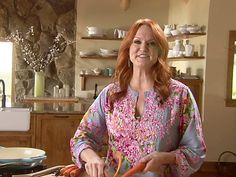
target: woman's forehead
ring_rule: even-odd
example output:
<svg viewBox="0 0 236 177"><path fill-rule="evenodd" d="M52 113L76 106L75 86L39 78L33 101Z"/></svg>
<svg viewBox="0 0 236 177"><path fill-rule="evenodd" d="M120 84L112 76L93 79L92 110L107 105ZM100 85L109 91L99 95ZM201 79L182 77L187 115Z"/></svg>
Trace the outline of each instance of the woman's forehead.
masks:
<svg viewBox="0 0 236 177"><path fill-rule="evenodd" d="M153 33L151 28L149 28L151 27L147 25L144 25L140 26L136 33L134 37L137 38L144 38L150 40L150 39L154 39Z"/></svg>

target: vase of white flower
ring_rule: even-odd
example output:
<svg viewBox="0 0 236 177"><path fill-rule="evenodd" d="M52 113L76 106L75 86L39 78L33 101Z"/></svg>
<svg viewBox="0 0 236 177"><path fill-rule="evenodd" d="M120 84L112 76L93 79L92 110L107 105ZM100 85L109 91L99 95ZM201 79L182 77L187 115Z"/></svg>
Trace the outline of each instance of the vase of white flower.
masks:
<svg viewBox="0 0 236 177"><path fill-rule="evenodd" d="M34 97L40 97L44 96L45 84L45 73L42 71L37 71L39 72L35 72L34 88Z"/></svg>
<svg viewBox="0 0 236 177"><path fill-rule="evenodd" d="M48 46L48 51L46 51L42 52L38 41L36 41L35 37L34 28L35 27L31 26L27 33L24 36L20 31L16 30L16 31L11 33L11 35L6 39L16 42L20 47L20 51L21 49L22 56L25 61L33 70L37 72L40 71L44 71L47 66L57 57L62 53L64 52L67 46L68 45L72 43L72 42L66 40L62 34L63 33L58 33L54 39L52 44L50 45L52 46Z"/></svg>

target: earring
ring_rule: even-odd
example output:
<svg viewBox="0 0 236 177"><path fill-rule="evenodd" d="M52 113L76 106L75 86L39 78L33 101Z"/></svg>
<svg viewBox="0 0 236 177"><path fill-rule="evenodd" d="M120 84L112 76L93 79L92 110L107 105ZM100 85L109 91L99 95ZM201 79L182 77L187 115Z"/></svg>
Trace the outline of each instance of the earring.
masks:
<svg viewBox="0 0 236 177"><path fill-rule="evenodd" d="M128 65L129 69L131 65L131 62L129 58L128 60Z"/></svg>

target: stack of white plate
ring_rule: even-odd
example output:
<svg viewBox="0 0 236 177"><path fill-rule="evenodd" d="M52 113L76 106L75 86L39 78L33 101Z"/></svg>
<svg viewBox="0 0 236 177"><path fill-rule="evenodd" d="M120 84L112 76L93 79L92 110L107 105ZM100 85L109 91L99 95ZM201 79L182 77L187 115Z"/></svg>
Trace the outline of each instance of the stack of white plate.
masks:
<svg viewBox="0 0 236 177"><path fill-rule="evenodd" d="M19 168L31 168L41 164L43 160L47 159L46 158L46 154L44 150L32 148L20 147L10 147L4 148L6 147L0 147L0 169L3 168L12 168L10 167Z"/></svg>
<svg viewBox="0 0 236 177"><path fill-rule="evenodd" d="M93 51L81 51L79 52L80 56L80 57L84 57L95 56L97 53Z"/></svg>
<svg viewBox="0 0 236 177"><path fill-rule="evenodd" d="M99 54L104 57L110 57L117 56L118 55L118 51L116 50L112 50L108 49L100 48L100 50Z"/></svg>

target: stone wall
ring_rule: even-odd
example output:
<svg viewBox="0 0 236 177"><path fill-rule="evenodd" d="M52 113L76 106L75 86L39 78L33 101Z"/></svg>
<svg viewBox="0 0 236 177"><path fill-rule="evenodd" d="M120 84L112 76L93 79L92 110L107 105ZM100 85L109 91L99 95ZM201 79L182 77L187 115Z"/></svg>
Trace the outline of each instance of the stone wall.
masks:
<svg viewBox="0 0 236 177"><path fill-rule="evenodd" d="M0 2L0 37L5 38L17 30L18 30L25 34L31 26L34 26L36 38L36 43L38 43L40 47L40 52L42 53L47 51L49 46L53 43L53 40L57 34L63 32L63 35L67 41L76 41L76 0L4 0ZM55 85L63 86L63 84L68 84L70 87L70 95L73 96L74 92L75 58L76 42L66 46L66 50L57 57L46 67L45 72L46 77L45 84L45 96L51 96ZM23 60L21 51L17 45L14 45L16 50L14 59L15 69L15 100L20 101L25 95L32 96L34 88L34 72L27 63Z"/></svg>

